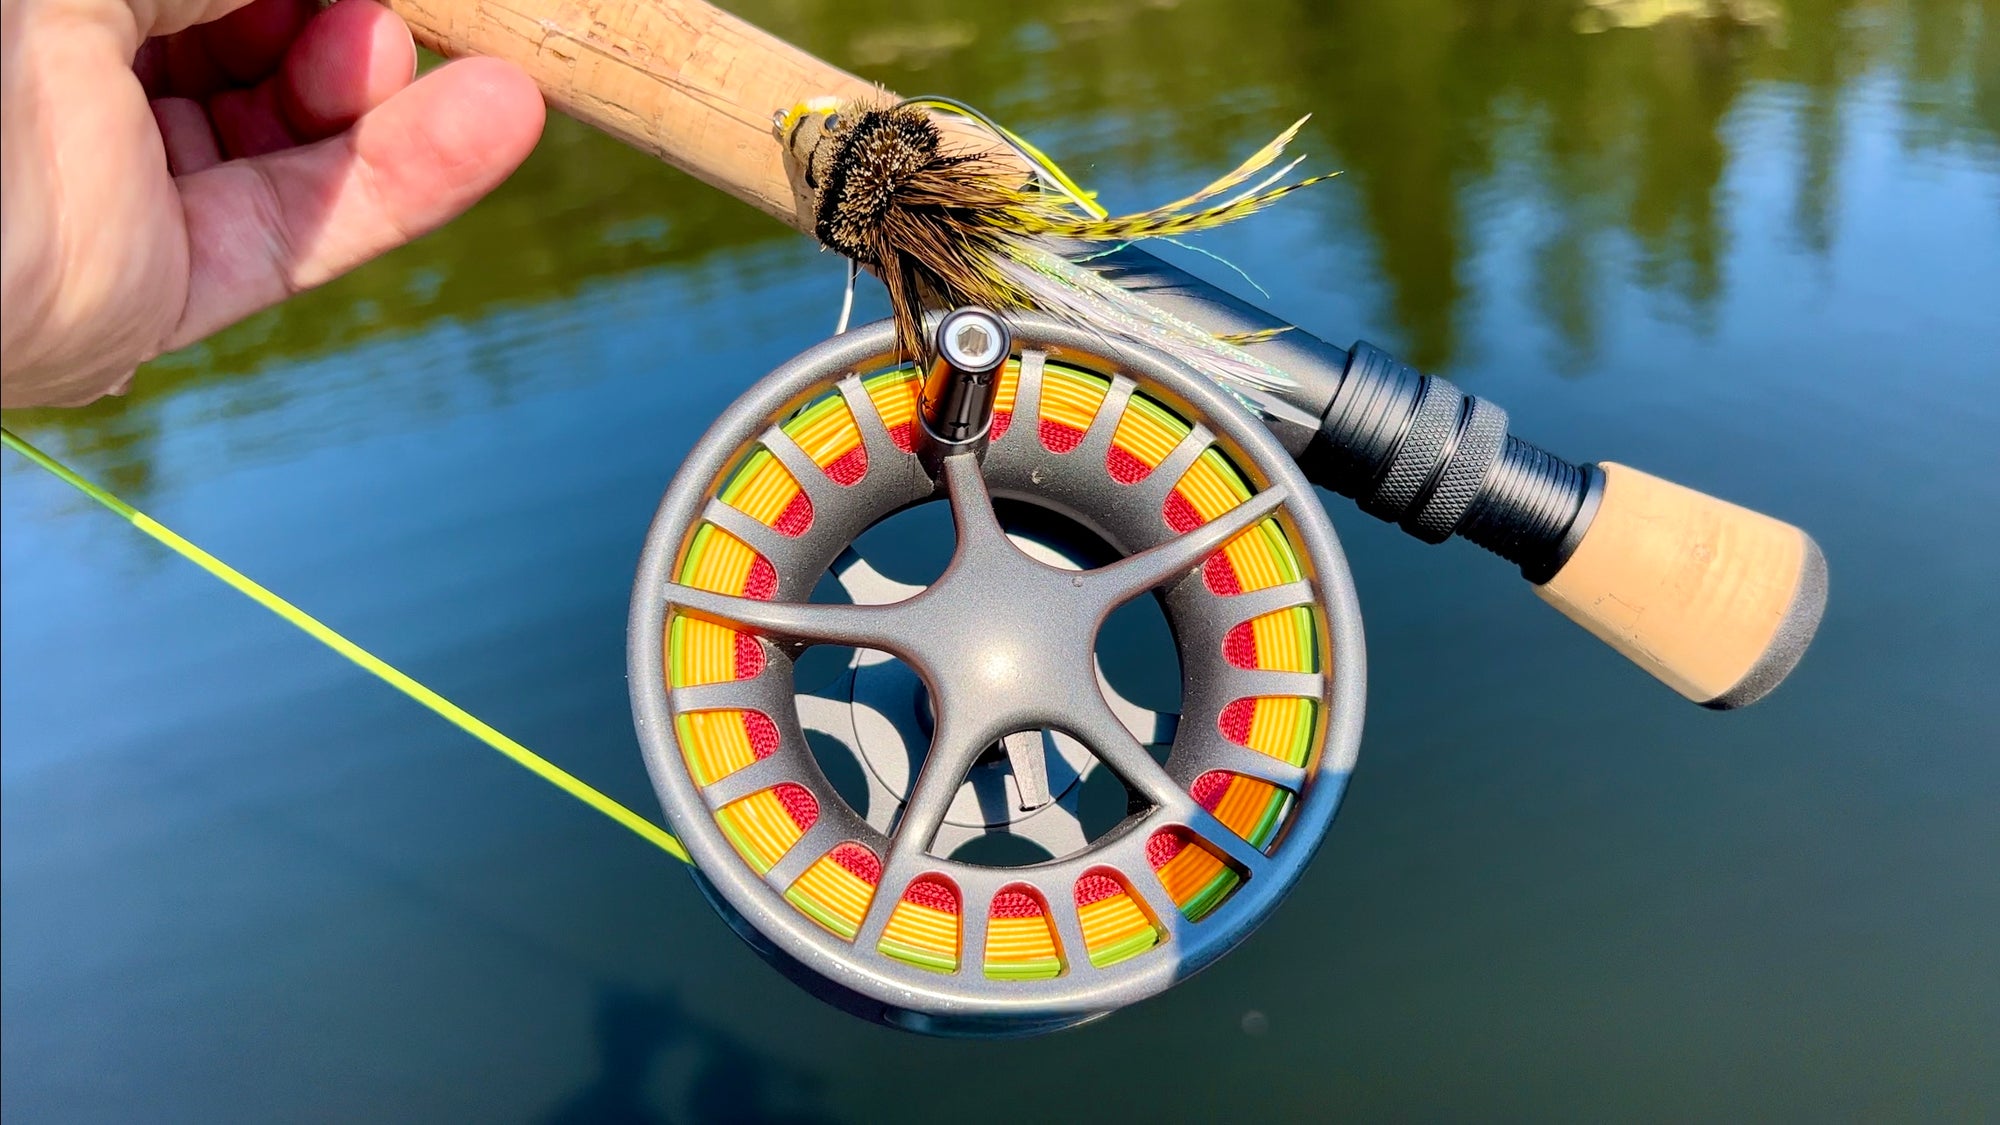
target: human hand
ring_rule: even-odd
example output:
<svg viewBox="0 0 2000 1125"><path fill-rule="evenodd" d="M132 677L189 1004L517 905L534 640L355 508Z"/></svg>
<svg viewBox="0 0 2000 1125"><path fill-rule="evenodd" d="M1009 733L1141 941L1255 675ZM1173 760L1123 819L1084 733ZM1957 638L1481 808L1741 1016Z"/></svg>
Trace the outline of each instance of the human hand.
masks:
<svg viewBox="0 0 2000 1125"><path fill-rule="evenodd" d="M498 60L470 59L446 65L414 82L415 46L403 21L374 0L342 0L323 11L311 0L0 0L0 82L0 405L76 405L125 389L136 366L340 274L443 224L496 186L526 157L540 135L545 113L538 91L521 71Z"/></svg>

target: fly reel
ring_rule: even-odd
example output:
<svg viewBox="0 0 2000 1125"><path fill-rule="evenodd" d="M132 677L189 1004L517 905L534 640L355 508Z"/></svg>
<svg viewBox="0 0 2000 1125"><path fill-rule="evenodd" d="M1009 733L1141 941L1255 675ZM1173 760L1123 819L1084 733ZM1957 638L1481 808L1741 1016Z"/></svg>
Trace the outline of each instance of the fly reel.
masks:
<svg viewBox="0 0 2000 1125"><path fill-rule="evenodd" d="M693 857L704 893L742 936L812 992L864 1017L934 1034L1025 1035L1077 1024L1153 994L1204 967L1242 940L1283 898L1325 835L1355 757L1364 707L1361 623L1345 561L1314 491L1270 433L1216 385L1157 353L1107 342L1045 318L960 311L940 326L940 365L928 376L898 362L892 323L870 325L815 346L761 380L699 441L663 498L644 550L632 606L629 666L637 730L667 817ZM1155 715L1112 693L1094 663L1098 630L1116 607L1157 596L1179 651L1181 715ZM928 501L949 505L957 543L943 575L923 589L886 580L849 548L867 528ZM1102 832L1086 831L1079 802L1100 769L1124 783L1126 815ZM855 650L831 692L801 693L796 662L814 644ZM836 741L862 764L865 800L844 800L813 751L812 739ZM989 857L994 840L1024 841L1035 860L1011 867ZM829 573L846 589L848 604L810 600Z"/></svg>

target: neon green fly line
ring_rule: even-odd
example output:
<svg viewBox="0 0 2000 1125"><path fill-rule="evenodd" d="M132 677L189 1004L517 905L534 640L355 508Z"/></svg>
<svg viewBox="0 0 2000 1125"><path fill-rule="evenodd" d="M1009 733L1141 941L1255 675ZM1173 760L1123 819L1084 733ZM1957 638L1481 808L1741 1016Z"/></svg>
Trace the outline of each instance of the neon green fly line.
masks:
<svg viewBox="0 0 2000 1125"><path fill-rule="evenodd" d="M688 853L675 837L642 816L514 740L396 668L101 487L89 481L4 427L0 427L0 441L183 557L191 561L247 597L497 751L679 860L691 862Z"/></svg>

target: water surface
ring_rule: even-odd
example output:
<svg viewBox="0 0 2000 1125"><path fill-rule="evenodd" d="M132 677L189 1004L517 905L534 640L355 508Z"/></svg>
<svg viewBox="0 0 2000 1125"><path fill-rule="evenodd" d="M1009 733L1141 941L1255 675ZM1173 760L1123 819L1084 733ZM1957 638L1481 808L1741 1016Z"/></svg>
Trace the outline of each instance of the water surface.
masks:
<svg viewBox="0 0 2000 1125"><path fill-rule="evenodd" d="M1302 149L1346 176L1201 243L1255 277L1273 309L1337 343L1362 335L1509 407L1518 433L1580 459L1619 459L1808 527L1831 560L1833 599L1817 645L1788 685L1752 710L1719 716L1688 706L1548 611L1499 564L1463 543L1428 549L1332 500L1365 608L1372 686L1361 763L1327 844L1289 902L1235 955L1161 997L1079 1032L1018 1044L940 1043L858 1024L798 992L728 934L678 867L24 465L4 458L0 1031L9 1120L917 1120L1330 1118L1975 1119L2000 1115L2000 703L1994 558L2000 553L2000 8L1956 0L1736 0L1653 20L1674 5L1458 0L1232 5L1166 1L934 6L759 0L747 16L895 88L967 97L1034 138L1118 206L1182 195L1309 109ZM830 328L839 265L749 208L562 120L513 182L449 230L151 369L134 395L75 413L10 413L9 424L504 730L639 809L656 812L629 724L622 645L628 582L653 504L701 429L753 380ZM1229 287L1251 291L1213 262L1170 252Z"/></svg>

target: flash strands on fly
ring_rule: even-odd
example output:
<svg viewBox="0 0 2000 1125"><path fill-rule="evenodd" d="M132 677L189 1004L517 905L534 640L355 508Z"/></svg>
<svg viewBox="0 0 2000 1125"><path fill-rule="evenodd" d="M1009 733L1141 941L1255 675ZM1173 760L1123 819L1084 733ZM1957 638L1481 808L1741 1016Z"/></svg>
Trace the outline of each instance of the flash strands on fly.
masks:
<svg viewBox="0 0 2000 1125"><path fill-rule="evenodd" d="M1329 176L1280 183L1299 161L1295 159L1251 185L1250 181L1273 164L1304 123L1303 118L1235 169L1192 195L1152 209L1122 216L1110 216L1038 150L968 108L941 98L875 105L815 98L776 116L776 128L813 202L816 235L823 244L879 273L888 290L902 349L913 358L925 356L921 325L924 312L974 304L1000 310L1040 310L1110 338L1127 338L1165 351L1223 383L1280 391L1293 383L1287 376L1248 353L1237 338L1218 338L1151 305L1113 281L1075 262L1057 247L1111 248L1150 238L1170 238L1222 226ZM947 152L932 108L974 117L1035 168L1036 178L1025 181L1018 167L985 154Z"/></svg>

